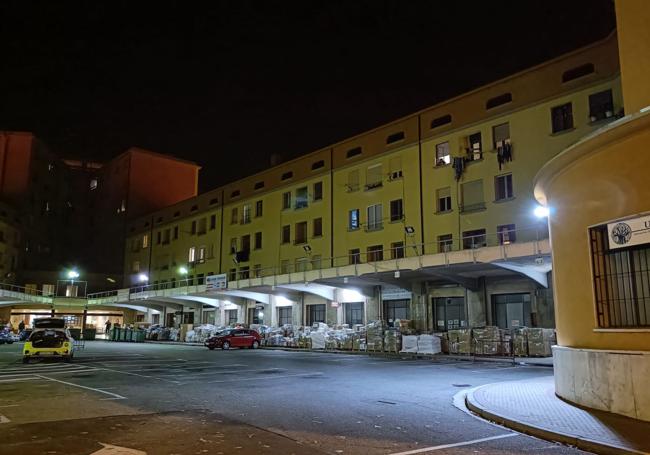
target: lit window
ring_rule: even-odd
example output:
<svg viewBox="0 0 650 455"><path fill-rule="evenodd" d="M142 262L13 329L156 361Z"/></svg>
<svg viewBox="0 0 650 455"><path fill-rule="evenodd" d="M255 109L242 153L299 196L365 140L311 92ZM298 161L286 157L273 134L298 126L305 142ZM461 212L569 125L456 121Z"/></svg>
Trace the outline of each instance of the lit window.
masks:
<svg viewBox="0 0 650 455"><path fill-rule="evenodd" d="M359 217L359 209L354 209L349 211L349 229L351 230L355 230L359 229L360 224Z"/></svg>
<svg viewBox="0 0 650 455"><path fill-rule="evenodd" d="M435 166L443 166L447 165L451 163L450 150L449 142L445 142L436 145L436 161Z"/></svg>
<svg viewBox="0 0 650 455"><path fill-rule="evenodd" d="M98 185L98 179L95 178L90 180L90 190L94 190L97 189Z"/></svg>
<svg viewBox="0 0 650 455"><path fill-rule="evenodd" d="M308 191L307 187L301 187L296 190L296 195L295 208L297 209L304 208L308 206Z"/></svg>
<svg viewBox="0 0 650 455"><path fill-rule="evenodd" d="M194 247L190 247L188 253L188 262L192 263L195 262L196 256L196 248Z"/></svg>
<svg viewBox="0 0 650 455"><path fill-rule="evenodd" d="M144 234L142 238L142 248L147 248L149 245L149 236L148 234Z"/></svg>
<svg viewBox="0 0 650 455"><path fill-rule="evenodd" d="M251 222L251 204L247 204L243 206L242 217L241 224L247 224Z"/></svg>

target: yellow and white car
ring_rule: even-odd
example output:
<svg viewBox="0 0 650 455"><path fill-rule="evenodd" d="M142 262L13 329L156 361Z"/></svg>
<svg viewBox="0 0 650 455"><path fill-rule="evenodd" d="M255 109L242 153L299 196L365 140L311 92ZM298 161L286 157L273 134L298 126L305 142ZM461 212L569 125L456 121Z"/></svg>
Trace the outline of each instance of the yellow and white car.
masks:
<svg viewBox="0 0 650 455"><path fill-rule="evenodd" d="M34 329L23 347L23 363L28 363L30 358L39 358L54 357L62 359L65 362L72 362L74 354L74 341L69 332L65 327L65 321L60 318L41 318L34 320Z"/></svg>

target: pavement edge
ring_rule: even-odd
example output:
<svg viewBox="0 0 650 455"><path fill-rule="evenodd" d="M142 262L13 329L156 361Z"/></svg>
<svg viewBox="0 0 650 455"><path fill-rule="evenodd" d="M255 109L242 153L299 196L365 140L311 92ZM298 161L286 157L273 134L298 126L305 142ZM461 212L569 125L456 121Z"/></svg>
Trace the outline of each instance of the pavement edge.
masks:
<svg viewBox="0 0 650 455"><path fill-rule="evenodd" d="M558 442L576 447L582 450L605 455L626 455L630 454L639 455L647 455L647 452L640 451L615 445L607 444L567 433L562 433L519 421L488 410L480 405L478 401L474 397L474 392L479 389L491 385L490 384L478 387L468 391L465 397L465 403L468 409L483 418L519 432L553 442Z"/></svg>

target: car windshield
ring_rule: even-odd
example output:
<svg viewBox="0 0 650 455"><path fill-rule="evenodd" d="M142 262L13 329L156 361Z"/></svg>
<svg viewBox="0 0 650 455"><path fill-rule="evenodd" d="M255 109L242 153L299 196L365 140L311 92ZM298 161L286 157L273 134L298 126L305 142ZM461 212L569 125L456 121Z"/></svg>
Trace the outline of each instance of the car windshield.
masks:
<svg viewBox="0 0 650 455"><path fill-rule="evenodd" d="M61 347L64 342L68 340L65 332L61 330L37 330L31 334L29 338L29 342L31 342L33 347L50 348Z"/></svg>
<svg viewBox="0 0 650 455"><path fill-rule="evenodd" d="M227 336L232 334L233 332L233 330L231 329L227 329L222 331L221 331L216 334L218 336Z"/></svg>

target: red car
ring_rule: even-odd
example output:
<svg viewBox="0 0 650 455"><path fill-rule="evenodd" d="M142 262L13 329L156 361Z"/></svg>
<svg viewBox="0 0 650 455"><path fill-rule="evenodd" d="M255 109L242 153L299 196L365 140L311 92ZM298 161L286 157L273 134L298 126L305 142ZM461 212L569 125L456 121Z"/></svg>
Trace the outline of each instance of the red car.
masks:
<svg viewBox="0 0 650 455"><path fill-rule="evenodd" d="M219 347L225 350L233 347L257 349L259 347L261 338L257 331L249 329L227 329L206 340L204 344L211 350Z"/></svg>

